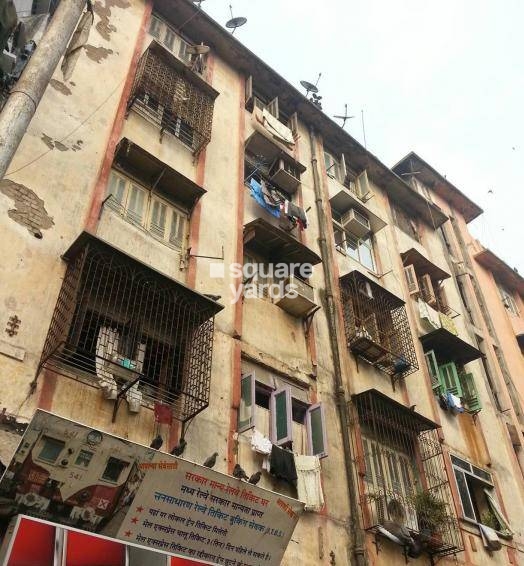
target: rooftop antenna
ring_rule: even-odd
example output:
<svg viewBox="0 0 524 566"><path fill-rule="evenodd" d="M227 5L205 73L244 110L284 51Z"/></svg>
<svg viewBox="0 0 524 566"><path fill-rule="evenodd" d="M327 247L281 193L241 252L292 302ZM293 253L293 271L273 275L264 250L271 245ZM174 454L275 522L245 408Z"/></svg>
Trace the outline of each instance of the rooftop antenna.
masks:
<svg viewBox="0 0 524 566"><path fill-rule="evenodd" d="M415 171L414 164L412 159L410 159L409 162L409 171L407 172L401 173L401 176L408 176L410 177L415 176L421 173L420 171Z"/></svg>
<svg viewBox="0 0 524 566"><path fill-rule="evenodd" d="M234 17L233 14L232 10L232 6L230 3L229 7L230 9L231 19L227 21L225 25L227 29L232 29L231 33L234 34L234 33L237 28L242 26L247 23L247 18L243 17Z"/></svg>
<svg viewBox="0 0 524 566"><path fill-rule="evenodd" d="M343 121L341 127L344 128L347 120L350 119L354 118L354 116L349 116L348 113L348 106L346 102L345 107L344 115L335 115L332 117L339 119L340 119Z"/></svg>
<svg viewBox="0 0 524 566"><path fill-rule="evenodd" d="M201 6L201 5L204 0L193 0L193 3L197 5L200 10Z"/></svg>

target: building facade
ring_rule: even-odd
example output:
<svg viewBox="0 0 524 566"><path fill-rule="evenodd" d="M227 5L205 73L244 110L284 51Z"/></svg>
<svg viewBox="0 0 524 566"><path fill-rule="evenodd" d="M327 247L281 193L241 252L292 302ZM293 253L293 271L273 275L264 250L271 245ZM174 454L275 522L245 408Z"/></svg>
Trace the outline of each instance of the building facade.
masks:
<svg viewBox="0 0 524 566"><path fill-rule="evenodd" d="M522 279L472 240L466 225L483 211L413 152L390 169L328 118L313 100L307 99L194 4L186 0L95 2L94 26L68 81L58 68L0 187L2 241L0 317L6 327L0 342L2 420L0 458L7 465L37 407L146 446L160 435L165 453L185 442L181 458L200 463L217 451L216 471L231 475L238 463L249 475L261 471L260 487L305 501L306 507L285 550L282 564L401 564L405 563L523 564L524 457L522 453ZM295 473L272 469L273 452L294 461ZM58 460L63 447L51 438L44 450ZM168 407L170 425L159 417L158 406ZM28 490L45 498L44 487L34 483ZM154 563L140 555L135 564Z"/></svg>

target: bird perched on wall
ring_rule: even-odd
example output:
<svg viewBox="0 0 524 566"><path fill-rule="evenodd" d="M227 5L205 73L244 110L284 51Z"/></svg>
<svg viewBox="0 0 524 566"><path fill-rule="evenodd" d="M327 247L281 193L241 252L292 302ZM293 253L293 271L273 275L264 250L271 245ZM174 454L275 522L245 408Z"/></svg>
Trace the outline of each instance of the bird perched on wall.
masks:
<svg viewBox="0 0 524 566"><path fill-rule="evenodd" d="M179 442L170 452L171 455L180 456L182 455L184 451L187 444L186 440L184 438L180 438Z"/></svg>
<svg viewBox="0 0 524 566"><path fill-rule="evenodd" d="M249 477L240 465L237 463L234 468L232 473L233 477L243 480L242 479L248 480L250 478Z"/></svg>
<svg viewBox="0 0 524 566"><path fill-rule="evenodd" d="M216 461L218 454L219 453L215 452L213 454L204 461L203 466L210 468L213 468L216 462Z"/></svg>
<svg viewBox="0 0 524 566"><path fill-rule="evenodd" d="M150 445L151 448L158 450L162 447L163 443L163 439L161 435L157 435L153 440Z"/></svg>
<svg viewBox="0 0 524 566"><path fill-rule="evenodd" d="M251 476L248 481L248 483L255 485L260 481L262 473L261 471L258 471L251 475Z"/></svg>

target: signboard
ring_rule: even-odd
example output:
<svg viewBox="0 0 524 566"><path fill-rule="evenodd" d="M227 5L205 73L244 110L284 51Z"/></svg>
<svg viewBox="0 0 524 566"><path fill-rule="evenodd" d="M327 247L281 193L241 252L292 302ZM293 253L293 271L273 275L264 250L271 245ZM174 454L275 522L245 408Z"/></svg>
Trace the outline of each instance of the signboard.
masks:
<svg viewBox="0 0 524 566"><path fill-rule="evenodd" d="M205 563L232 566L266 566L279 565L303 506L301 502L252 485L194 463L122 439L38 409L0 483L0 512L5 518L25 513L60 525L113 538L127 544L141 546L167 554L186 557Z"/></svg>

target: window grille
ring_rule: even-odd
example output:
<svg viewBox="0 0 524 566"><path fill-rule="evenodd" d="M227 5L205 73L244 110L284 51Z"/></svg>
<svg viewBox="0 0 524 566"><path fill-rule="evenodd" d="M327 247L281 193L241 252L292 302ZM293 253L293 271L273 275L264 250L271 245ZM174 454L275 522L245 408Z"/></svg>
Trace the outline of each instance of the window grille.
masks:
<svg viewBox="0 0 524 566"><path fill-rule="evenodd" d="M430 554L446 555L460 551L463 547L444 461L444 457L437 433L438 425L376 390L369 390L353 397L355 416L358 420L357 454L360 477L359 490L363 523L366 530L376 531L378 526L393 529L397 527L407 529L414 540L423 541L423 548ZM416 493L428 492L443 505L445 519L439 523L438 529L428 538L421 516L417 511Z"/></svg>
<svg viewBox="0 0 524 566"><path fill-rule="evenodd" d="M406 376L418 369L417 359L404 301L394 295L359 272L353 271L340 279L345 330L348 346L354 354L360 356L370 363L396 380Z"/></svg>
<svg viewBox="0 0 524 566"><path fill-rule="evenodd" d="M222 307L213 301L166 277L94 237L83 234L66 255L68 265L46 340L39 368L46 367L62 375L100 385L109 379L119 387L139 377L138 388L144 402L157 400L172 405L174 417L183 422L208 407L210 384L214 322L214 316Z"/></svg>
<svg viewBox="0 0 524 566"><path fill-rule="evenodd" d="M217 94L211 87L189 70L173 55L154 41L140 59L128 105L160 127L161 135L168 133L178 138L197 154L210 142L213 115L214 99Z"/></svg>

